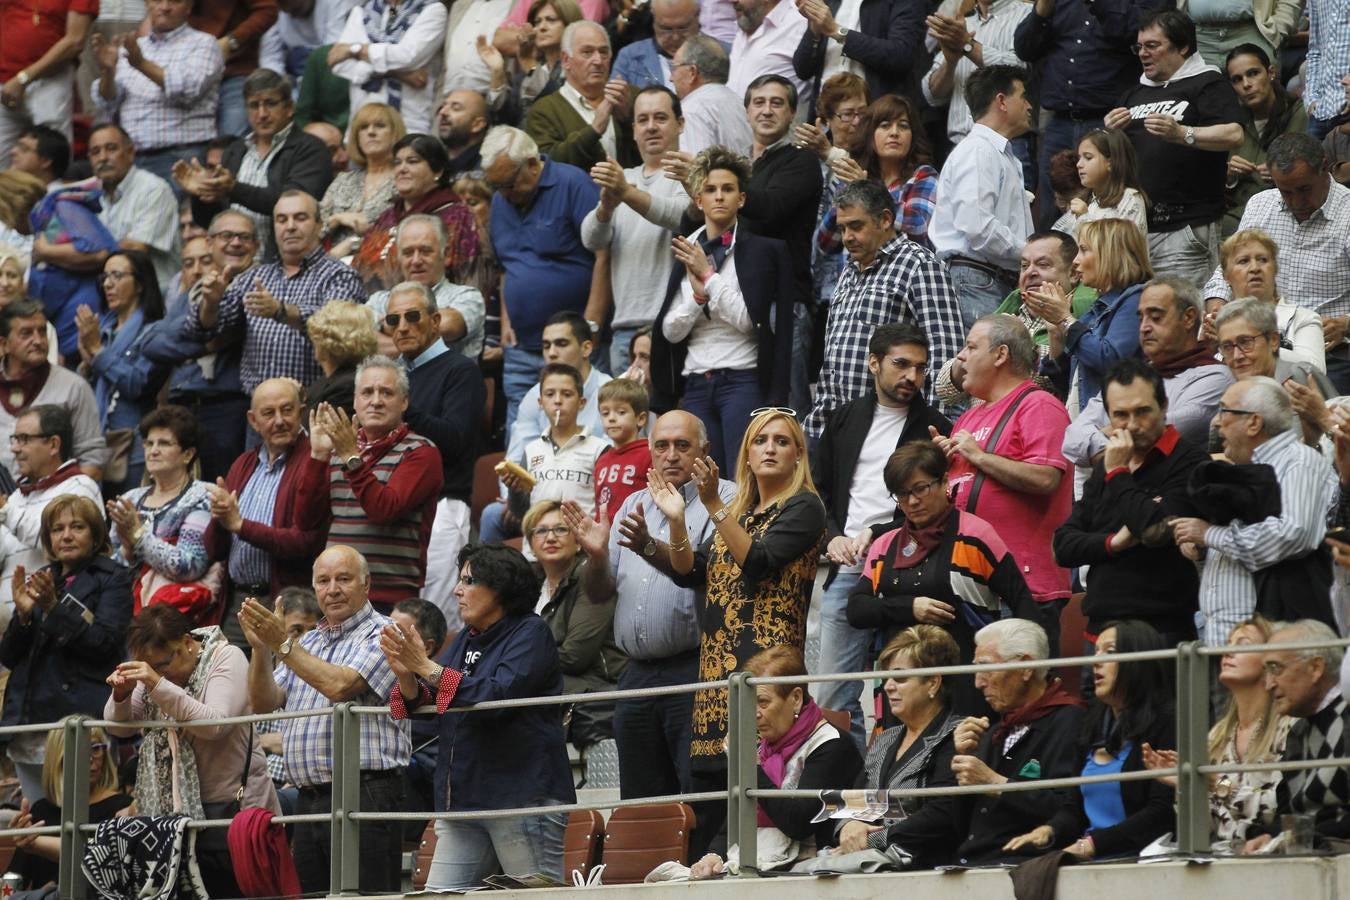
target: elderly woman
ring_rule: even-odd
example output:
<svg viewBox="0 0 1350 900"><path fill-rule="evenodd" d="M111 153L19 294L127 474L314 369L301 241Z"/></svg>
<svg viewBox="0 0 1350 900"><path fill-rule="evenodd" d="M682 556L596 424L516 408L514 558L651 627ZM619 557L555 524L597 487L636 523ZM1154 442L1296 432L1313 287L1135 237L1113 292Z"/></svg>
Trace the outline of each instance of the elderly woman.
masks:
<svg viewBox="0 0 1350 900"><path fill-rule="evenodd" d="M531 506L522 519L522 530L543 576L536 610L548 624L556 641L563 678L564 694L613 690L627 660L613 638L614 599L588 598L584 584L585 557L571 528L566 524L560 500L544 500ZM579 750L613 736L613 702L578 704L572 708L568 738Z"/></svg>
<svg viewBox="0 0 1350 900"><path fill-rule="evenodd" d="M434 126L438 100L437 90L441 72L441 51L446 36L447 6L437 0L367 0L350 11L340 35L329 51L327 61L334 75L349 81L349 109L356 110L371 102L384 103L398 111L411 131L426 132Z"/></svg>
<svg viewBox="0 0 1350 900"><path fill-rule="evenodd" d="M863 764L853 739L830 724L804 685L756 685L756 727L759 738L758 757L758 786L763 789L808 790L842 789L856 780ZM820 808L820 801L776 798L758 800L757 866L762 872L785 868L815 855L817 847L828 842L833 830L831 821L813 822ZM743 670L757 677L802 676L808 674L800 648L780 645L757 654L745 663ZM710 852L692 866L691 878L708 877L724 870L722 857ZM740 866L738 845L729 847L726 864L734 873Z"/></svg>
<svg viewBox="0 0 1350 900"><path fill-rule="evenodd" d="M952 736L962 717L951 708L950 676L931 675L922 677L894 677L886 679L884 689L890 713L900 724L877 735L869 749L864 769L854 787L866 790L905 790L956 785L951 763L955 753ZM886 817L878 824L848 820L837 833L838 853L848 853L868 849L885 851L892 847L911 858L913 868L928 868L950 861L953 847L943 839L955 805L951 798L911 798L904 800L904 813L898 818ZM935 625L919 624L904 629L887 644L879 658L878 667L884 671L961 665L960 651L950 634Z"/></svg>
<svg viewBox="0 0 1350 900"><path fill-rule="evenodd" d="M145 610L132 621L126 639L131 660L118 664L106 680L112 689L103 713L111 721L171 720L177 724L168 728L139 729L110 727L110 732L121 737L142 734L135 790L138 815L182 814L195 818L231 818L243 806L264 808L281 813L261 744L252 725L217 725L215 720L249 714L248 661L240 649L230 644L216 625L194 630L190 619L172 606L160 604ZM210 896L238 896L224 830L211 828L197 835L196 856Z"/></svg>
<svg viewBox="0 0 1350 900"><path fill-rule="evenodd" d="M221 587L217 567L211 568L204 537L211 520L207 484L193 479L191 468L198 453L199 431L197 420L187 408L165 404L144 416L138 428L146 453L145 468L150 483L107 501L108 516L113 524L111 538L126 565L140 566L133 588L135 613L158 602L170 602L191 617L208 612L219 598Z"/></svg>
<svg viewBox="0 0 1350 900"><path fill-rule="evenodd" d="M462 811L561 804L575 802L561 714L555 705L514 709L504 716L492 713L443 714L449 707L517 697L535 697L562 694L562 675L556 641L547 623L532 611L540 593L539 580L521 553L500 545L468 545L459 554L460 575L455 594L464 627L442 658L452 661L445 667L428 658L421 640L394 624L384 627L379 644L398 680L390 702L392 716L405 719L410 709L433 703L440 713L440 750L437 756L435 810ZM561 880L565 814L542 814L510 819L436 821L438 841L427 879L428 890L470 889L480 886L483 878L500 870L515 873L540 872Z"/></svg>
<svg viewBox="0 0 1350 900"><path fill-rule="evenodd" d="M1095 701L1084 721L1082 777L1143 771L1145 747L1172 749L1175 745L1174 689L1167 660L1110 662L1111 654L1166 649L1161 636L1149 625L1136 619L1110 623L1097 637L1093 679ZM1046 824L1008 842L1008 851L1067 846L1068 852L1082 859L1132 856L1174 827L1174 788L1157 780L1087 783L1073 791L1075 802L1062 806Z"/></svg>
<svg viewBox="0 0 1350 900"><path fill-rule="evenodd" d="M330 301L308 320L305 330L314 346L315 356L325 375L305 388L307 401L311 414L323 401L344 409L349 417L353 417L356 368L361 361L377 351L377 338L370 314L363 306L344 301Z"/></svg>
<svg viewBox="0 0 1350 900"><path fill-rule="evenodd" d="M1054 283L1044 283L1039 290L1023 291L1023 304L1048 324L1050 352L1040 365L1040 373L1060 382L1062 394L1080 409L1101 390L1102 377L1117 361L1139 355L1139 326L1137 310L1144 283L1153 277L1147 245L1138 228L1124 219L1102 219L1081 223L1077 235L1079 251L1074 263L1082 284L1098 291L1099 296L1085 314L1076 318L1071 311L1071 299ZM1077 393L1070 396L1070 387L1076 379Z"/></svg>
<svg viewBox="0 0 1350 900"><path fill-rule="evenodd" d="M496 44L479 45L478 53L489 74L488 100L497 121L523 121L534 101L556 91L563 85L565 78L561 63L562 35L567 26L586 17L576 0L532 0L528 5L525 22L518 32L526 38L513 43L518 47L513 58L508 58Z"/></svg>
<svg viewBox="0 0 1350 900"><path fill-rule="evenodd" d="M407 132L400 113L387 104L372 102L356 110L350 127L349 154L353 167L336 175L322 198L320 212L330 240L330 255L341 258L353 254L372 225L396 200L393 176L393 147Z"/></svg>
<svg viewBox="0 0 1350 900"><path fill-rule="evenodd" d="M447 238L446 268L449 278L459 283L469 283L474 278L480 243L472 211L447 184L450 173L450 162L443 145L438 139L428 134L412 133L405 135L394 144L394 184L397 197L389 208L375 220L366 234L352 263L372 290L391 287L399 281L397 255L393 247L396 228L407 216L420 213L435 215L445 224Z"/></svg>
<svg viewBox="0 0 1350 900"><path fill-rule="evenodd" d="M879 629L888 635L919 623L937 626L949 632L958 646L961 663L968 664L973 660L976 631L1010 611L1019 616L1034 616L1033 599L1017 563L994 528L985 520L956 508L949 495L947 456L930 442L911 442L892 453L882 473L886 486L894 498L902 526L875 537L867 553L862 574L848 600L846 613L850 626L861 629ZM966 714L986 714L988 709L969 676L952 676L947 680L955 709Z"/></svg>
<svg viewBox="0 0 1350 900"><path fill-rule="evenodd" d="M1273 306L1279 331L1279 357L1290 363L1306 363L1322 373L1326 371L1325 348L1321 317L1314 311L1297 306L1280 296L1277 284L1279 248L1269 235L1257 229L1244 229L1227 238L1221 246L1220 256L1223 275L1235 298L1252 297Z"/></svg>
<svg viewBox="0 0 1350 900"><path fill-rule="evenodd" d="M124 657L124 636L132 615L131 572L110 558L106 524L96 501L67 493L56 497L43 508L40 541L50 565L31 573L17 566L12 581L14 613L0 643L0 662L11 672L4 694L0 725L8 726L47 722L72 714L98 716L109 692L100 675ZM40 733L13 735L6 752L14 763L25 798L32 803L46 795L41 782L45 736Z"/></svg>
<svg viewBox="0 0 1350 900"><path fill-rule="evenodd" d="M104 495L117 495L140 485L144 470L144 451L136 429L145 411L153 406L169 368L151 360L140 351L150 325L164 317L164 303L151 258L139 250L118 250L105 260L99 289L103 313L97 316L88 306L80 306L76 314L81 370L93 383L101 424L112 452L104 473Z"/></svg>

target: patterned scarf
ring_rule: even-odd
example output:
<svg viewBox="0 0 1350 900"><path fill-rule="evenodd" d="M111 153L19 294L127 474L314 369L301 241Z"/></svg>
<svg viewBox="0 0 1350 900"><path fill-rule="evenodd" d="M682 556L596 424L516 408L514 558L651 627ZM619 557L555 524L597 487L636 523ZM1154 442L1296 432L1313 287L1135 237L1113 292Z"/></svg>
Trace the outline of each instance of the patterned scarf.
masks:
<svg viewBox="0 0 1350 900"><path fill-rule="evenodd" d="M205 817L201 796L199 775L192 743L181 736L179 728L147 729L142 741L137 772L136 795L138 814L148 816L183 814L192 819L201 819ZM220 627L209 626L190 632L203 642L199 659L184 688L188 695L200 701L217 651L228 645ZM168 719L146 692L143 699L146 720Z"/></svg>
<svg viewBox="0 0 1350 900"><path fill-rule="evenodd" d="M40 491L44 491L71 478L77 477L82 474L77 461L69 460L60 467L53 473L36 481L29 479L21 479L17 484L20 491L24 496Z"/></svg>
<svg viewBox="0 0 1350 900"><path fill-rule="evenodd" d="M386 0L370 0L363 6L363 23L370 43L396 44L400 42L420 13L430 0L403 0L395 7ZM374 93L386 88L386 102L396 110L401 110L401 96L402 82L391 75L382 77L377 75L366 81L361 87L368 93Z"/></svg>

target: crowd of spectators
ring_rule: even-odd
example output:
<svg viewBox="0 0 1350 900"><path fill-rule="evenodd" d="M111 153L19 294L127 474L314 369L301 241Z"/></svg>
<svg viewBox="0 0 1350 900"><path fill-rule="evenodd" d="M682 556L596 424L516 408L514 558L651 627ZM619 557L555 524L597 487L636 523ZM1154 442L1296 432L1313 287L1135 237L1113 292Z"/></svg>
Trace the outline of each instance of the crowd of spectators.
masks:
<svg viewBox="0 0 1350 900"><path fill-rule="evenodd" d="M623 799L725 789L730 715L727 690L448 715L482 701L721 681L731 675L855 674L857 680L757 688L760 787L832 790L986 785L1173 767L1177 742L1171 662L1112 659L1192 641L1277 648L1214 657L1210 760L1219 764L1348 756L1341 648L1281 649L1350 631L1350 42L1337 0L1171 3L1160 0L622 0L145 0L138 25L84 0L0 6L0 724L53 726L0 738L23 797L14 824L51 824L62 813L63 717L88 714L121 724L92 734L90 813L97 845L131 838L120 822L331 810L336 740L329 715L229 726L216 721L249 713L324 711L344 700L391 709L359 724L361 811L466 812L575 802L568 752L615 744ZM1016 862L1056 849L1082 859L1134 857L1175 831L1175 779L1157 778L897 803L870 821L814 823L817 801L761 800L758 868L851 871ZM1261 855L1291 844L1284 815L1311 816L1318 850L1350 841L1350 773L1328 768L1215 775L1209 786L1216 852ZM440 821L428 888L467 891L497 871L562 878L563 814ZM742 865L720 801L698 803L684 878L703 879ZM219 828L194 841L202 891L222 897L291 873L240 865ZM362 820L362 891L401 888L402 823ZM307 893L329 888L330 826L300 822L289 835L296 884ZM52 879L60 842L23 837L15 866L35 891ZM875 679L870 672L976 663L1013 664L996 672ZM1077 689L1038 661L1082 652L1097 659Z"/></svg>

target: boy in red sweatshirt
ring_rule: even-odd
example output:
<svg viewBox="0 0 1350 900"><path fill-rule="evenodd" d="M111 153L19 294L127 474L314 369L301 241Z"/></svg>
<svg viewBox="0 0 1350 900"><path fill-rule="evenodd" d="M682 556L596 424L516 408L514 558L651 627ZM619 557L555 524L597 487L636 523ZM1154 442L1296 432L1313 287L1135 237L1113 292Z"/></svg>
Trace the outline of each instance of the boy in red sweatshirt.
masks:
<svg viewBox="0 0 1350 900"><path fill-rule="evenodd" d="M594 478L597 518L603 516L610 521L627 496L646 485L647 475L652 463L647 437L640 436L647 422L649 401L647 390L641 383L625 378L617 378L602 386L598 395L599 412L606 433L612 445L597 458Z"/></svg>

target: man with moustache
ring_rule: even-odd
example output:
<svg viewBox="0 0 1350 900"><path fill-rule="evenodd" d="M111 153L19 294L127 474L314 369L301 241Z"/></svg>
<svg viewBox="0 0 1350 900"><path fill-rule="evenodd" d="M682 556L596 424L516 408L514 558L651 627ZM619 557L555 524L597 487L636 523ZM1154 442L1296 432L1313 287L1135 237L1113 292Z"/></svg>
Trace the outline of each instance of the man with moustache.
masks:
<svg viewBox="0 0 1350 900"><path fill-rule="evenodd" d="M135 165L136 150L128 134L121 126L111 123L98 126L89 136L88 157L95 176L99 178L103 189L99 218L123 249L146 252L153 263L161 289L166 289L176 270L180 243L177 215L178 205L171 186L167 181Z"/></svg>

